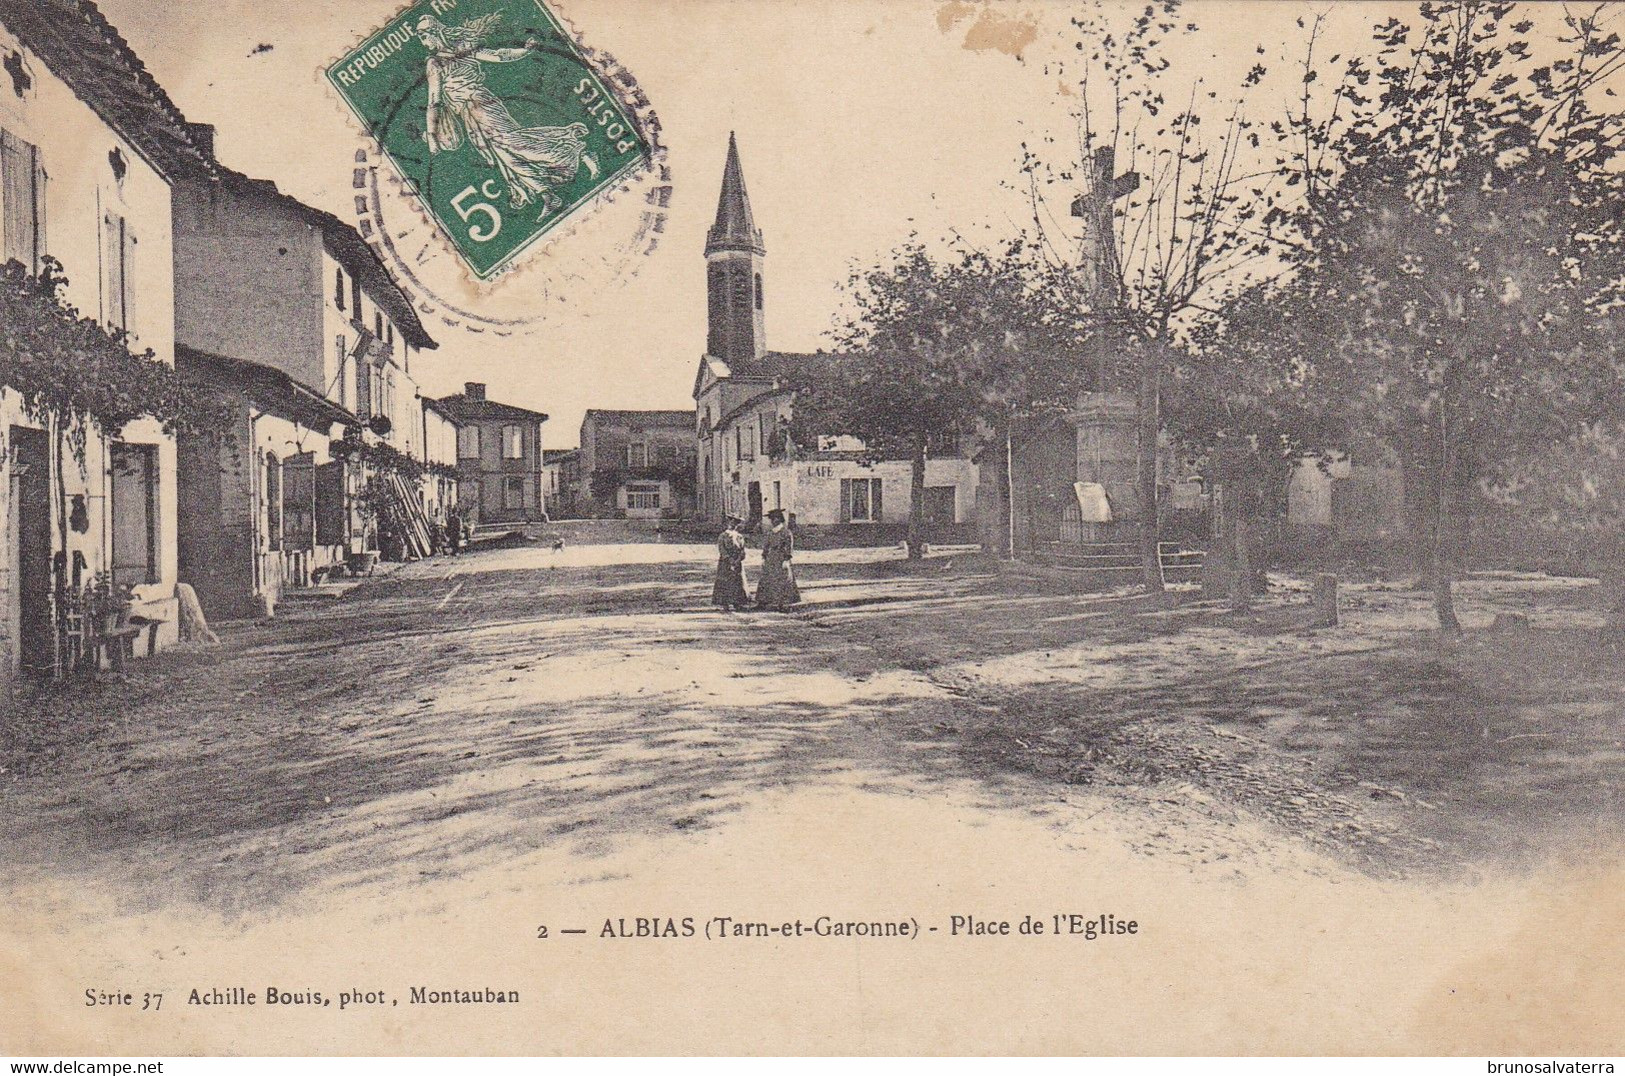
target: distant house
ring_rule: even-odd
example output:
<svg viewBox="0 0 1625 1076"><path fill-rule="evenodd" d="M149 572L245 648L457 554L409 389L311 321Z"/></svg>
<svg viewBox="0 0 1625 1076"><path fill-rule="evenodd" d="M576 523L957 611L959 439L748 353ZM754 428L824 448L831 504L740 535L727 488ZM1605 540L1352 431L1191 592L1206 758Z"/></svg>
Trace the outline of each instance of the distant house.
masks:
<svg viewBox="0 0 1625 1076"><path fill-rule="evenodd" d="M633 518L670 518L693 515L696 460L693 411L668 410L612 410L588 409L580 430L578 498L588 515Z"/></svg>
<svg viewBox="0 0 1625 1076"><path fill-rule="evenodd" d="M549 419L547 414L488 399L484 383L468 382L463 393L437 399L435 408L458 424L459 503L466 517L480 524L542 521L547 517L542 492L541 426Z"/></svg>
<svg viewBox="0 0 1625 1076"><path fill-rule="evenodd" d="M573 449L543 449L543 495L544 507L549 517L554 519L576 517L579 513L577 498L580 450Z"/></svg>
<svg viewBox="0 0 1625 1076"><path fill-rule="evenodd" d="M459 483L457 475L459 425L454 417L442 410L436 400L421 397L417 400L422 426L423 460L427 467L422 483L422 496L425 515L437 524L444 524L449 510L456 505L459 494Z"/></svg>

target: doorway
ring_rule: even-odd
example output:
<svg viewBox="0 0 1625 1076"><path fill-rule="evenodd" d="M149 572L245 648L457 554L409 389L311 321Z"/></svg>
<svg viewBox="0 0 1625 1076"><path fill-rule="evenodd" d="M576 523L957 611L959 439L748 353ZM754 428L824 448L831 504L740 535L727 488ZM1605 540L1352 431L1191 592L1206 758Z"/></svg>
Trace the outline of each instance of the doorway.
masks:
<svg viewBox="0 0 1625 1076"><path fill-rule="evenodd" d="M748 517L746 521L747 527L756 527L760 522L763 516L763 496L760 482L753 481L748 484Z"/></svg>
<svg viewBox="0 0 1625 1076"><path fill-rule="evenodd" d="M55 666L55 635L52 611L52 513L49 439L45 431L12 425L10 432L12 508L16 527L16 584L20 667L25 675L46 676L53 674Z"/></svg>

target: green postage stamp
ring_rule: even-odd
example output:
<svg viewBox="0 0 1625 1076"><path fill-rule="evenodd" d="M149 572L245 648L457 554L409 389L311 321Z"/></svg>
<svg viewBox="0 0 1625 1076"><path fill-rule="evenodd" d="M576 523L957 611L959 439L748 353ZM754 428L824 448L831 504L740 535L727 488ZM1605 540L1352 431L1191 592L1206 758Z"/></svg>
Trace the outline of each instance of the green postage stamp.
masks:
<svg viewBox="0 0 1625 1076"><path fill-rule="evenodd" d="M612 95L555 17L537 0L423 0L398 15L327 70L328 78L392 161L471 270L482 279L490 277L539 238L648 162L650 147L629 109Z"/></svg>

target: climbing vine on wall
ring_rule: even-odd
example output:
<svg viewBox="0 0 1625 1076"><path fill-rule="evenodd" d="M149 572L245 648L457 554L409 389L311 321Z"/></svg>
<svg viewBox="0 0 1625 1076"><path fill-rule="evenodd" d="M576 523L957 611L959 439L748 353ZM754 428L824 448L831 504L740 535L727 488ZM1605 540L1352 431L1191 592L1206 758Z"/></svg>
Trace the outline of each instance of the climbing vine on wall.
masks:
<svg viewBox="0 0 1625 1076"><path fill-rule="evenodd" d="M158 360L150 349L132 354L126 333L109 329L80 313L64 296L67 279L59 262L47 256L38 275L13 259L0 268L0 385L14 392L28 417L39 422L54 421L81 463L89 434L115 435L129 422L146 414L154 417L168 433L204 432L219 425L220 404L185 384L172 367Z"/></svg>

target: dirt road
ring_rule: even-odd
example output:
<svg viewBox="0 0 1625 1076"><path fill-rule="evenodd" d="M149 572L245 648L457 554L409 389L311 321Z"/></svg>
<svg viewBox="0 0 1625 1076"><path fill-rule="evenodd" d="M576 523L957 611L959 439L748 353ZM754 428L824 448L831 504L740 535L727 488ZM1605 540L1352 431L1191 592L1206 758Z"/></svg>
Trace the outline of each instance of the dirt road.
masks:
<svg viewBox="0 0 1625 1076"><path fill-rule="evenodd" d="M1308 632L1305 603L1285 588L1245 618L1182 595L1171 609L1130 596L1068 596L960 553L909 567L891 550L804 555L805 607L795 613L726 615L708 609L710 554L703 546L520 547L410 565L334 600L286 605L276 622L229 627L221 649L159 657L122 684L100 684L6 717L0 793L0 864L19 913L4 940L21 981L45 982L9 1011L61 1018L52 966L71 989L89 973L191 984L267 978L306 982L509 978L545 1000L546 1019L462 1026L462 1045L536 1049L907 1048L926 1021L941 1048L1151 1050L1488 1048L1595 1044L1618 1030L1618 934L1598 949L1596 893L1619 905L1620 665L1579 583L1525 578L1464 584L1464 619L1475 628L1512 609L1531 615L1529 631L1478 634L1455 655L1427 652L1422 597L1375 584L1352 591L1344 630ZM818 918L937 925L911 947L857 941L653 944L601 939L607 921ZM1062 914L1133 917L1145 931L1112 940L957 936L950 917L1020 922ZM106 1033L131 1053L163 1024L74 1012L62 1033ZM447 1030L380 1017L350 1025L345 1042L431 1042ZM674 1031L670 999L727 988L729 1000L704 1020ZM1574 1019L1562 1044L1520 1017L1559 992ZM202 1044L273 1018L258 1010L238 1025L183 1015ZM320 1042L326 1025L316 1015L280 1024L294 1046ZM1484 989L1486 970L1510 959L1525 990ZM617 1001L572 986L610 976Z"/></svg>

